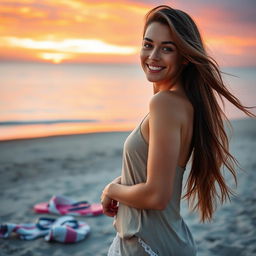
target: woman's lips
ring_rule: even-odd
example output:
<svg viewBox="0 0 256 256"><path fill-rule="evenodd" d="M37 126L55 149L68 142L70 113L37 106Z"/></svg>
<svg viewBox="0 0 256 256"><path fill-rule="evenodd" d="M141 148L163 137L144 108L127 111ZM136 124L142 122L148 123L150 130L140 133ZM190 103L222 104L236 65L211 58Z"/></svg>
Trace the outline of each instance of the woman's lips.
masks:
<svg viewBox="0 0 256 256"><path fill-rule="evenodd" d="M165 67L161 66L147 64L146 65L149 71L153 73L157 73L163 70Z"/></svg>

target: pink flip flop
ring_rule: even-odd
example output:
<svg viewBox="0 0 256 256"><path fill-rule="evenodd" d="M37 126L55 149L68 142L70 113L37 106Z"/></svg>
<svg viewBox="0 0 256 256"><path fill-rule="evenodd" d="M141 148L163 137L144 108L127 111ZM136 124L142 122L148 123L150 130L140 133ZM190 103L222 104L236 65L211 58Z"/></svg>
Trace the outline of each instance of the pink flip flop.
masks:
<svg viewBox="0 0 256 256"><path fill-rule="evenodd" d="M101 204L98 203L90 204L86 201L81 201L77 202L70 198L63 196L60 195L56 195L51 198L49 202L43 202L36 204L33 208L34 211L38 213L51 213L61 215L83 216L95 216L99 215L103 213L103 209Z"/></svg>

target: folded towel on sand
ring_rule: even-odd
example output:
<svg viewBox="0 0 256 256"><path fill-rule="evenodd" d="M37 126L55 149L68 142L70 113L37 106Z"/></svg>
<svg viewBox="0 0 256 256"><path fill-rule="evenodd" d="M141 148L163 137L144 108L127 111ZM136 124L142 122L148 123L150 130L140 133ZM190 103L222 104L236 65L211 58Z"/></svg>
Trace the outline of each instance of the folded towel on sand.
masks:
<svg viewBox="0 0 256 256"><path fill-rule="evenodd" d="M74 243L82 240L86 238L90 231L90 228L88 224L84 222L75 220L73 216L64 216L56 219L54 218L42 217L38 218L35 223L28 223L18 224L8 223L0 225L0 238L9 238L13 232L21 239L24 240L31 240L36 239L40 237L45 237L45 241L57 241L63 243Z"/></svg>

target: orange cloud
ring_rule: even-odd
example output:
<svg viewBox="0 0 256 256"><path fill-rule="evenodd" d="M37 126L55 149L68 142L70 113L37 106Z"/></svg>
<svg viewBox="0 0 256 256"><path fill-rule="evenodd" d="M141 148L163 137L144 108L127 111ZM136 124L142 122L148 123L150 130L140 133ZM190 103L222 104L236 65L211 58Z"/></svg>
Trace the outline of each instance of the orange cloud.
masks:
<svg viewBox="0 0 256 256"><path fill-rule="evenodd" d="M86 1L74 1L61 0L57 1L44 1L39 5L35 4L35 1L26 1L6 2L0 6L0 12L5 14L3 21L5 25L0 34L0 44L5 48L25 49L37 50L34 57L39 56L39 58L50 59L50 55L60 60L62 55L64 59L73 59L73 61L81 61L86 55L90 55L89 59L93 60L92 54L103 54L102 59L110 59L108 55L123 55L124 61L134 59L140 39L139 36L141 31L143 16L147 9L139 5L131 5L124 3L94 3ZM7 58L4 52L0 52L1 58ZM133 20L132 24L129 20Z"/></svg>
<svg viewBox="0 0 256 256"><path fill-rule="evenodd" d="M49 60L55 63L59 63L64 60L73 59L79 54L99 54L104 55L108 54L115 55L130 55L135 54L137 51L136 47L122 46L108 44L100 40L90 39L91 40L77 39L67 39L60 41L52 41L48 40L42 41L38 41L31 39L27 38L5 37L0 39L0 45L4 46L9 47L24 49L37 50L39 59L45 60Z"/></svg>
<svg viewBox="0 0 256 256"><path fill-rule="evenodd" d="M208 45L216 50L220 51L225 54L242 55L246 53L248 48L256 46L256 38L251 38L249 37L245 39L238 37L231 36L227 36L225 37L210 37L205 41Z"/></svg>
<svg viewBox="0 0 256 256"><path fill-rule="evenodd" d="M100 40L92 39L87 40L81 39L68 39L60 41L37 41L32 39L24 38L23 39L14 37L4 37L0 42L1 45L1 41L7 45L15 47L32 49L43 50L49 50L72 53L82 53L105 54L117 54L126 55L132 54L136 52L136 47L120 46L108 44Z"/></svg>
<svg viewBox="0 0 256 256"><path fill-rule="evenodd" d="M138 57L139 46L140 48L144 16L153 5L146 1L130 1L126 0L114 1L58 0L43 0L39 2L35 0L2 0L0 4L1 25L0 30L0 59L44 61L51 61L58 63L62 61L77 62L98 62L135 62ZM251 25L245 26L238 17L220 6L200 5L192 5L179 1L175 1L178 8L185 10L196 20L210 50L214 52L217 61L226 58L225 65L231 65L235 63L255 65L256 61L252 57L252 53L256 48L255 35L253 35Z"/></svg>

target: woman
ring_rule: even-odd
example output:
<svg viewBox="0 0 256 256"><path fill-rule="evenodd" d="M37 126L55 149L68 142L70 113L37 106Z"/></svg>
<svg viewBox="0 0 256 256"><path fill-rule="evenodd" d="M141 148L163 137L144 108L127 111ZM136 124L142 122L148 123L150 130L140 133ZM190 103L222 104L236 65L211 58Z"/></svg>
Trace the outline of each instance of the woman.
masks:
<svg viewBox="0 0 256 256"><path fill-rule="evenodd" d="M109 255L128 255L191 256L196 255L196 246L192 236L186 224L180 214L180 201L182 189L182 181L187 162L191 156L191 168L187 184L187 192L184 196L192 206L194 210L198 210L203 221L212 219L217 197L222 203L229 197L232 192L226 184L220 170L221 166L226 166L231 172L236 180L234 165L236 161L228 151L228 140L224 128L223 120L225 116L217 102L216 95L224 97L245 113L253 116L224 85L216 62L206 54L199 32L193 20L185 12L165 6L158 6L150 11L146 16L141 53L141 64L148 80L153 83L154 94L149 104L149 113L127 138L124 145L122 175L106 186L101 197L104 213L109 216L115 217L114 224L117 234L109 250ZM216 182L220 188L220 195L216 189Z"/></svg>

